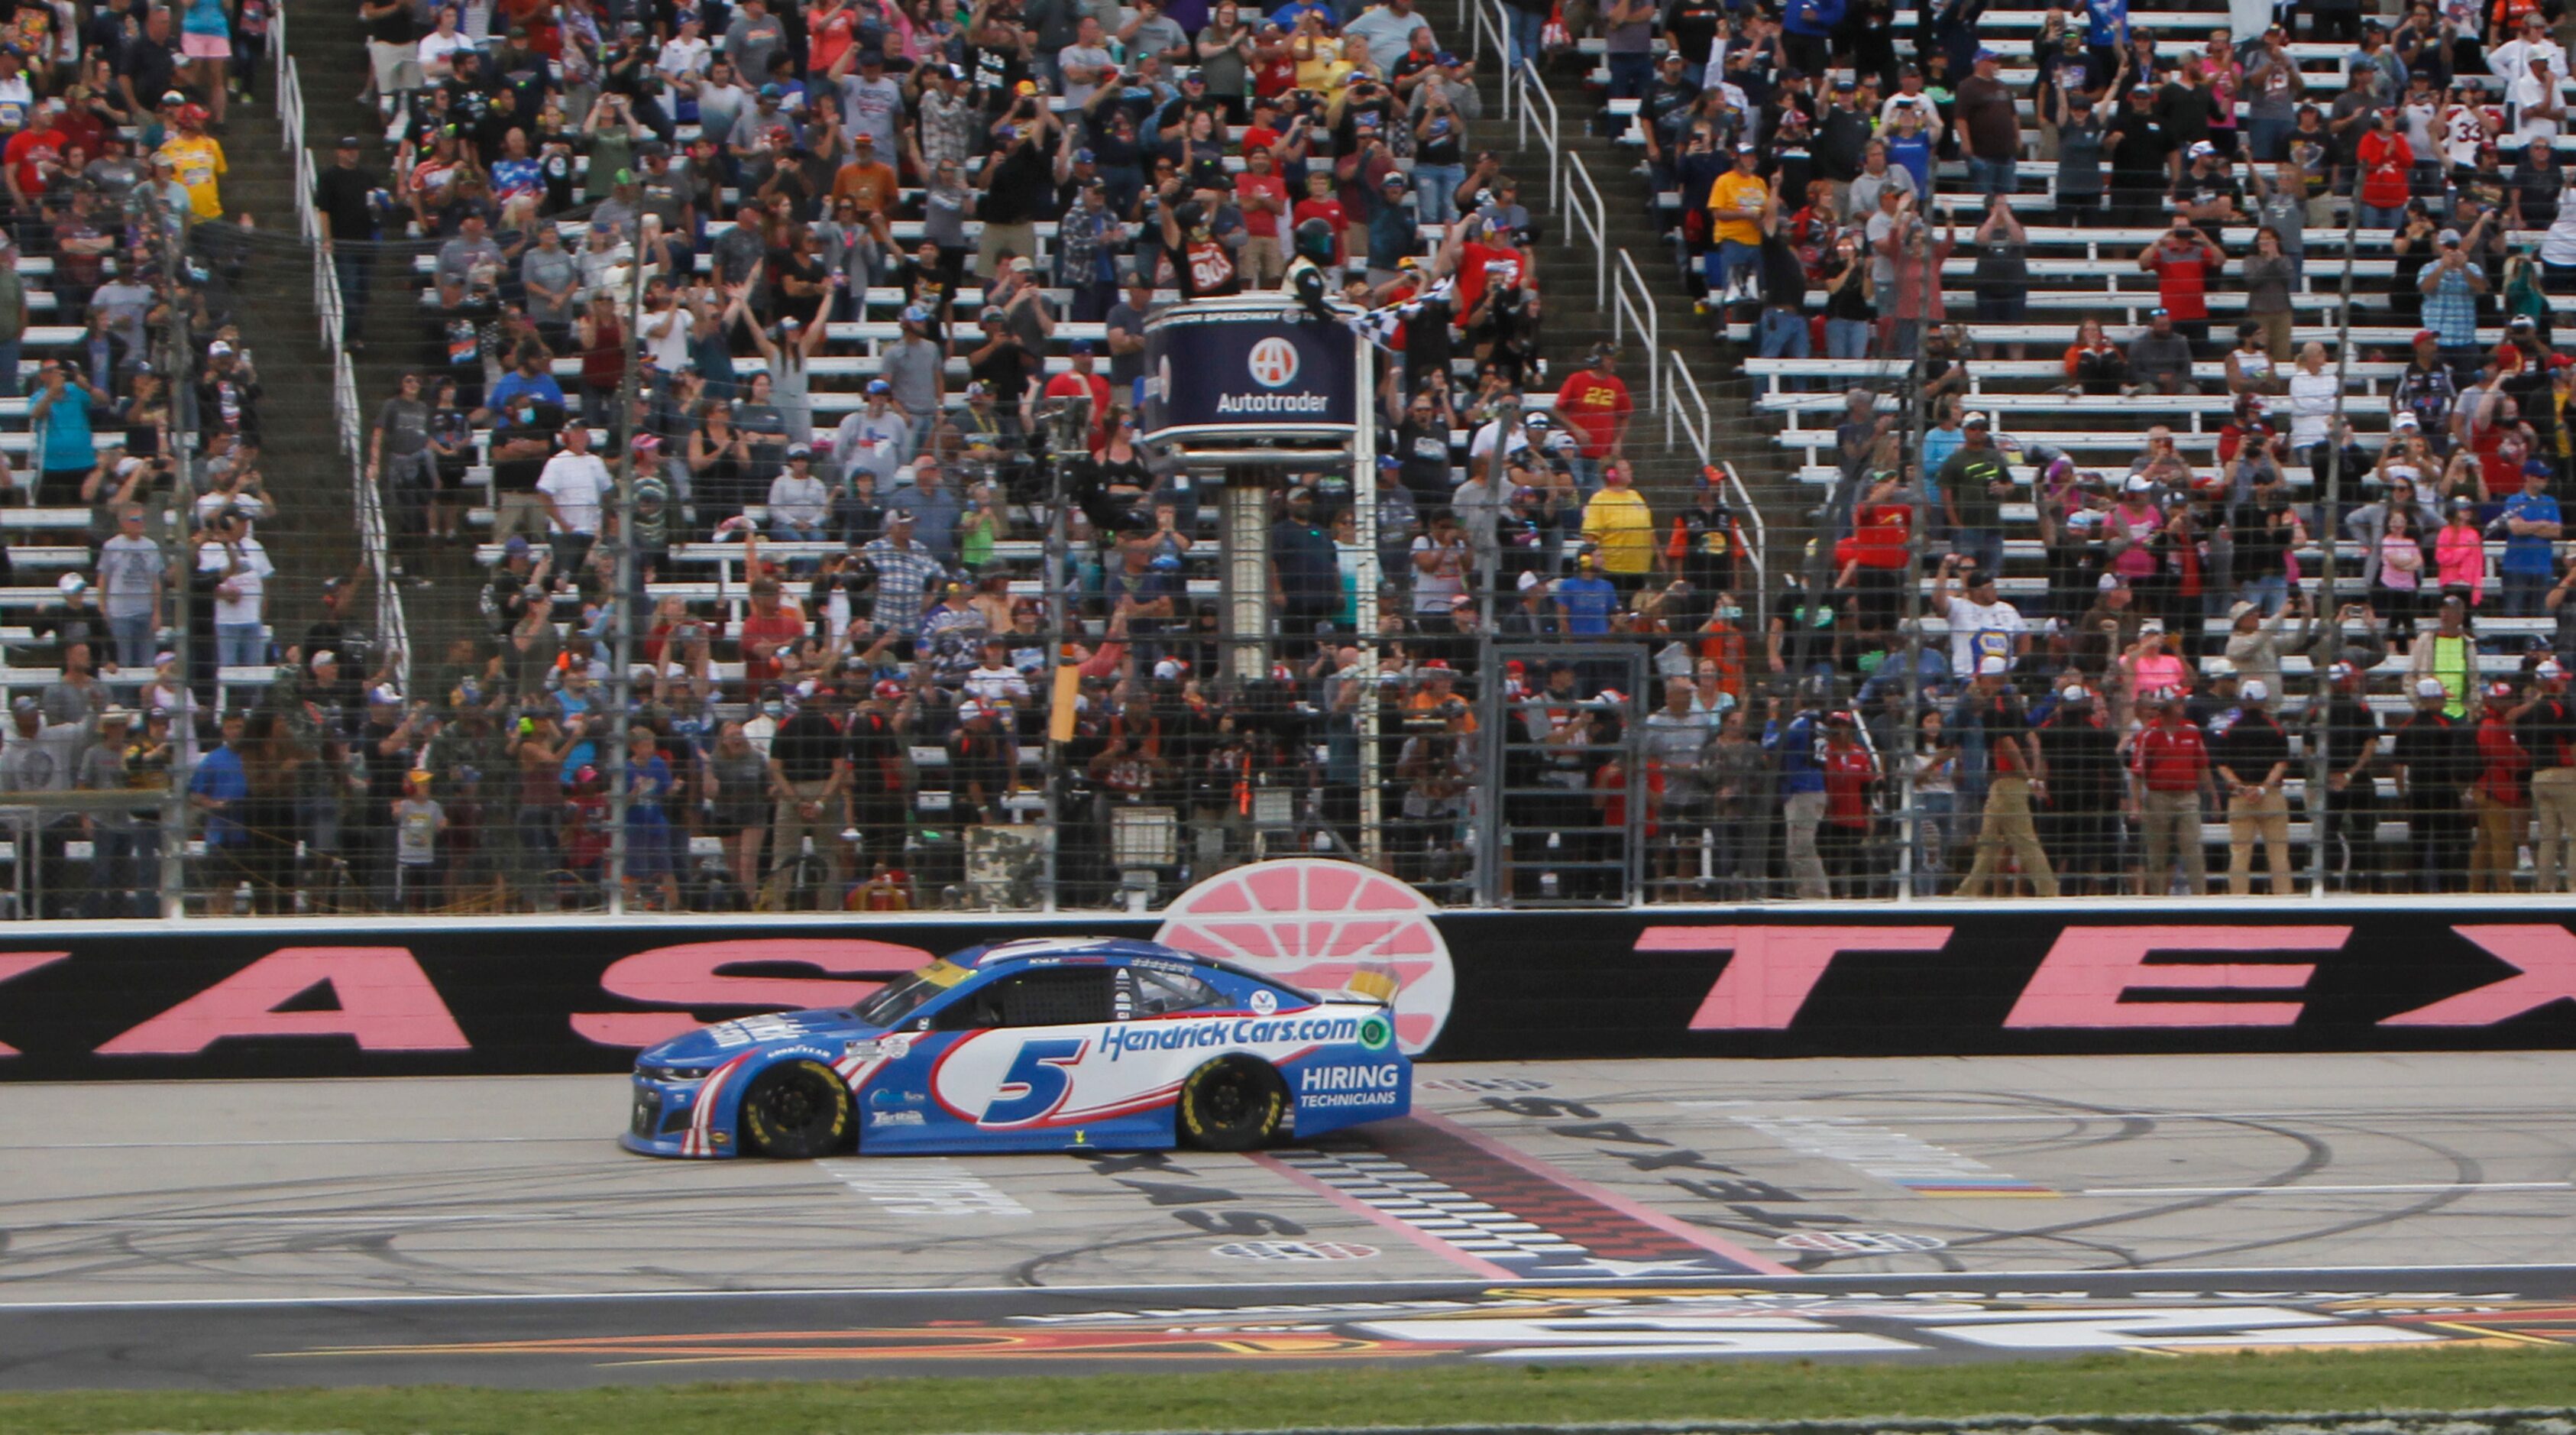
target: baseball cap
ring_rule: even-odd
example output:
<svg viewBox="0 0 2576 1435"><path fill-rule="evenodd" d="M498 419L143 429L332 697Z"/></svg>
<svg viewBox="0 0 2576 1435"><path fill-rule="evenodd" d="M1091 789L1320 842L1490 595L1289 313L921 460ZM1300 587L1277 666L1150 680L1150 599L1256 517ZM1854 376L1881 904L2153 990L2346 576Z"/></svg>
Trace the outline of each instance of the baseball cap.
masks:
<svg viewBox="0 0 2576 1435"><path fill-rule="evenodd" d="M2412 337L2411 342L2417 344L2429 342L2439 343L2439 336L2436 330L2428 328L2418 330Z"/></svg>
<svg viewBox="0 0 2576 1435"><path fill-rule="evenodd" d="M1546 586L1547 580L1535 571L1524 571L1518 580L1517 586L1519 591L1525 592Z"/></svg>
<svg viewBox="0 0 2576 1435"><path fill-rule="evenodd" d="M41 705L34 696L22 695L12 699L11 709L14 713L33 712L40 711Z"/></svg>
<svg viewBox="0 0 2576 1435"><path fill-rule="evenodd" d="M2142 474L2129 476L2124 485L2124 491L2132 493L2142 493L2151 491L2154 486L2152 481Z"/></svg>
<svg viewBox="0 0 2576 1435"><path fill-rule="evenodd" d="M1991 427L1991 422L1989 416L1982 412L1970 412L1963 420L1963 427Z"/></svg>
<svg viewBox="0 0 2576 1435"><path fill-rule="evenodd" d="M2256 702L2265 701L2268 697L2268 687L2261 679L2248 678L2241 684L2240 697L2247 701Z"/></svg>
<svg viewBox="0 0 2576 1435"><path fill-rule="evenodd" d="M1434 54L1434 63L1446 67L1461 64L1460 58L1454 51L1440 50Z"/></svg>
<svg viewBox="0 0 2576 1435"><path fill-rule="evenodd" d="M880 701L899 702L905 694L906 690L902 682L892 679L877 681L872 690L872 695Z"/></svg>
<svg viewBox="0 0 2576 1435"><path fill-rule="evenodd" d="M2536 331L2536 322L2532 315L2525 314L2513 316L2508 325L2509 329L2515 331Z"/></svg>
<svg viewBox="0 0 2576 1435"><path fill-rule="evenodd" d="M402 700L402 695L399 690L389 683L376 685L368 694L370 701L377 704L390 705L398 705Z"/></svg>
<svg viewBox="0 0 2576 1435"><path fill-rule="evenodd" d="M2415 695L2420 698L2447 697L2447 690L2439 679L2427 677L2419 680L2415 686Z"/></svg>
<svg viewBox="0 0 2576 1435"><path fill-rule="evenodd" d="M66 596L75 595L85 590L88 585L87 581L81 574L64 574L58 581L58 591Z"/></svg>
<svg viewBox="0 0 2576 1435"><path fill-rule="evenodd" d="M1096 351L1092 341L1088 339L1075 339L1070 343L1068 351L1073 354L1090 354Z"/></svg>
<svg viewBox="0 0 2576 1435"><path fill-rule="evenodd" d="M2461 242L2462 236L2458 230L2446 227L2437 234L2437 241L2444 245L2455 245Z"/></svg>
<svg viewBox="0 0 2576 1435"><path fill-rule="evenodd" d="M902 310L899 317L902 321L918 324L926 324L931 322L931 312L921 305L911 305Z"/></svg>
<svg viewBox="0 0 2576 1435"><path fill-rule="evenodd" d="M792 443L786 448L785 455L788 459L802 458L810 458L811 454L810 445L803 443Z"/></svg>
<svg viewBox="0 0 2576 1435"><path fill-rule="evenodd" d="M1073 153L1072 160L1077 163L1096 163L1096 156L1093 150L1086 147L1078 149Z"/></svg>
<svg viewBox="0 0 2576 1435"><path fill-rule="evenodd" d="M2510 700L2514 695L2513 685L2509 682L2500 680L2490 685L2485 696L2495 700Z"/></svg>
<svg viewBox="0 0 2576 1435"><path fill-rule="evenodd" d="M326 665L336 663L338 657L334 651L327 649L323 649L314 653L309 660L310 667L315 671Z"/></svg>
<svg viewBox="0 0 2576 1435"><path fill-rule="evenodd" d="M889 511L886 515L886 522L891 523L911 523L915 521L915 517L911 510L904 508L897 508Z"/></svg>
<svg viewBox="0 0 2576 1435"><path fill-rule="evenodd" d="M2188 148L2187 157L2195 159L2214 155L2218 153L2215 145L2207 140L2194 141Z"/></svg>
<svg viewBox="0 0 2576 1435"><path fill-rule="evenodd" d="M2554 680L2564 678L2567 671L2553 659L2542 661L2534 670L2538 677Z"/></svg>
<svg viewBox="0 0 2576 1435"><path fill-rule="evenodd" d="M1979 661L1977 672L1979 676L2001 676L2009 670L2009 661L1998 655L1987 655Z"/></svg>
<svg viewBox="0 0 2576 1435"><path fill-rule="evenodd" d="M2000 53L1990 48L1979 48L1973 56L1973 62L1981 63L1990 60L1995 60L1999 61L2002 57Z"/></svg>
<svg viewBox="0 0 2576 1435"><path fill-rule="evenodd" d="M362 142L359 136L352 134L340 136L337 142L337 147L345 149L357 149L362 147Z"/></svg>
<svg viewBox="0 0 2576 1435"><path fill-rule="evenodd" d="M890 382L881 378L872 380L867 384L865 392L872 394L889 394L893 391Z"/></svg>
<svg viewBox="0 0 2576 1435"><path fill-rule="evenodd" d="M2352 675L2355 670L2349 662L2337 661L2329 666L2327 673L2329 679L2339 681Z"/></svg>

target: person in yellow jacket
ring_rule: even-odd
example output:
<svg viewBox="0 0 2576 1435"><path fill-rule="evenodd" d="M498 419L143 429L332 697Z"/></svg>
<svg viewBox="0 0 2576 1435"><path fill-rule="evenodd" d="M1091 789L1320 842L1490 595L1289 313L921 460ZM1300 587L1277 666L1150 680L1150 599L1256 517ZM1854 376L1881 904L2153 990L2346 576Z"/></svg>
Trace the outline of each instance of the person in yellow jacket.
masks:
<svg viewBox="0 0 2576 1435"><path fill-rule="evenodd" d="M155 153L157 157L171 160L176 181L188 191L194 216L198 219L219 219L224 212L219 195L219 178L228 171L221 144L204 132L208 116L205 108L191 103L182 107L178 115L179 132L165 140Z"/></svg>
<svg viewBox="0 0 2576 1435"><path fill-rule="evenodd" d="M1759 217L1771 196L1768 184L1758 173L1758 153L1752 144L1739 144L1731 169L1716 178L1705 201L1714 256L1706 279L1716 303L1749 302L1759 297L1752 289L1753 278L1759 271L1762 237Z"/></svg>
<svg viewBox="0 0 2576 1435"><path fill-rule="evenodd" d="M1644 497L1634 490L1629 461L1615 457L1603 468L1603 487L1585 502L1582 526L1584 537L1599 548L1605 577L1618 589L1623 599L1633 597L1643 586L1654 564L1656 531L1653 515Z"/></svg>

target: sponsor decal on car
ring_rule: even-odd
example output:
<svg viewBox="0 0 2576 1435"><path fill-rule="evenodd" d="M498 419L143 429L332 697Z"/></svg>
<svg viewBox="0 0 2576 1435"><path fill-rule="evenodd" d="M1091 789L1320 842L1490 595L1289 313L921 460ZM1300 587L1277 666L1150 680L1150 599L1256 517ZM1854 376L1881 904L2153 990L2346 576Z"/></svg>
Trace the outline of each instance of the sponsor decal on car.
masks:
<svg viewBox="0 0 2576 1435"><path fill-rule="evenodd" d="M925 1125L926 1119L922 1110L895 1108L873 1110L870 1114L868 1124L872 1127L920 1127Z"/></svg>

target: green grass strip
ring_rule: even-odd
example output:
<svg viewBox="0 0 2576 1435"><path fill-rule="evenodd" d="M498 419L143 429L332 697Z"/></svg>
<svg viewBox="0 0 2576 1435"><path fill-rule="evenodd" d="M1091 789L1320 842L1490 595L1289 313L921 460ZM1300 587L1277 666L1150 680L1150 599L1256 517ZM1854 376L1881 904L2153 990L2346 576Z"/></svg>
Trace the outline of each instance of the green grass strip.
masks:
<svg viewBox="0 0 2576 1435"><path fill-rule="evenodd" d="M0 1394L0 1435L106 1435L134 1431L360 1432L364 1435L822 1435L938 1435L942 1432L1093 1432L1753 1419L1771 1421L1844 1417L2442 1410L2565 1404L2576 1389L2576 1349L2531 1347L2188 1356L2089 1356L2066 1360L1906 1366L1754 1361L1584 1366L1432 1365L1284 1369L1155 1367L1114 1375L746 1382L529 1391L440 1386L251 1392L83 1392Z"/></svg>

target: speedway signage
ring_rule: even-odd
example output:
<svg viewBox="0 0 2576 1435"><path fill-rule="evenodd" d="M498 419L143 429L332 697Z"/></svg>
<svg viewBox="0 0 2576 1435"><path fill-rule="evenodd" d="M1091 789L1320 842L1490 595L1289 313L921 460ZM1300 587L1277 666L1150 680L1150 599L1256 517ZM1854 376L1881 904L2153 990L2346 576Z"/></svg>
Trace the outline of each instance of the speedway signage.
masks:
<svg viewBox="0 0 2576 1435"><path fill-rule="evenodd" d="M1076 935L1149 937L1244 963L1308 987L1338 988L1366 969L1399 982L1391 1044L1436 1060L1664 1055L1849 1055L2562 1047L2576 1044L2576 904L2498 907L2305 904L2189 911L2169 904L1812 909L1672 908L1576 913L1435 911L1399 883L1345 864L1306 860L1240 869L1185 897L1161 918L858 917L842 919L493 920L437 924L57 926L0 946L0 1080L624 1071L636 1050L704 1022L791 1008L844 1006L938 954L996 939Z"/></svg>

